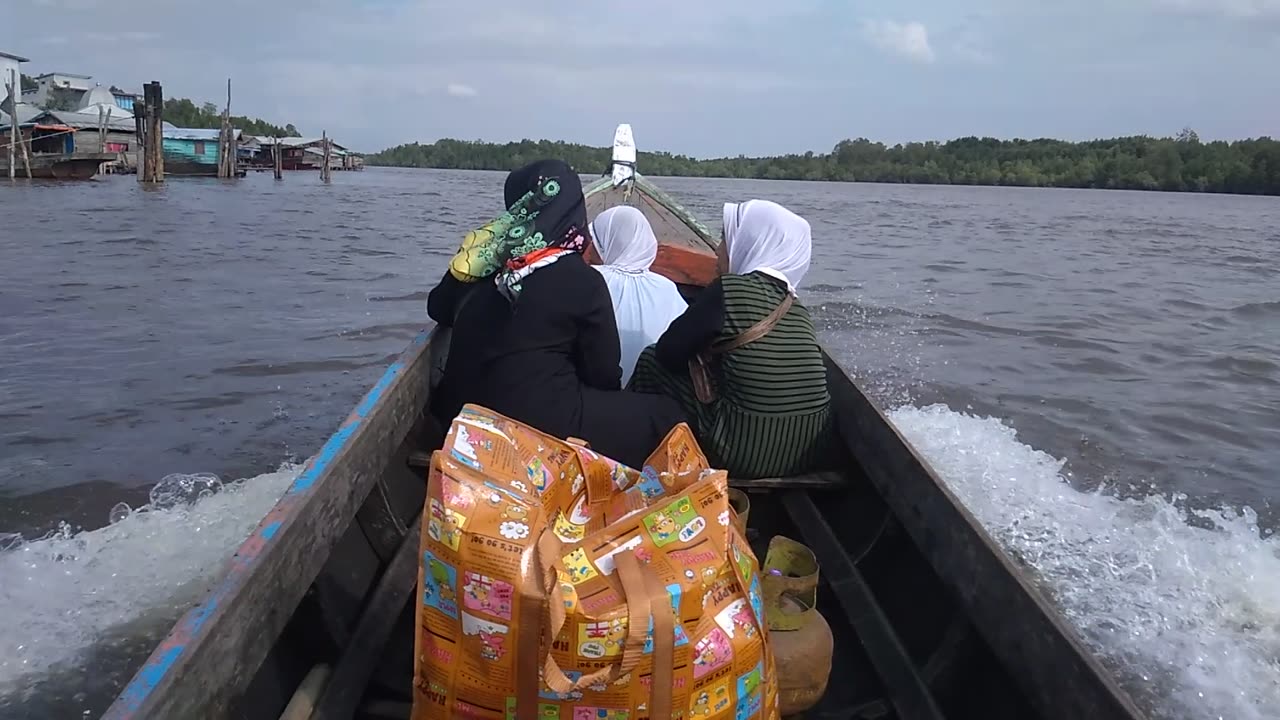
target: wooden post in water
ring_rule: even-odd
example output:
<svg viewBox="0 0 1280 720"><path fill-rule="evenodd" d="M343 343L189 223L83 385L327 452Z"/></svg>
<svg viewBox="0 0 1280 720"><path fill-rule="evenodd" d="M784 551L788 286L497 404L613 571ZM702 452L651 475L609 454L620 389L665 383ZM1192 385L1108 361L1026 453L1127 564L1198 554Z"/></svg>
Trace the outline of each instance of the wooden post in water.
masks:
<svg viewBox="0 0 1280 720"><path fill-rule="evenodd" d="M17 72L11 69L9 78L5 83L7 93L10 99L11 135L9 147L9 174L11 179L16 177L16 148L20 146L27 179L32 178L27 142L23 137L19 125L17 113L20 91Z"/></svg>
<svg viewBox="0 0 1280 720"><path fill-rule="evenodd" d="M222 117L221 129L219 143L219 155L218 178L234 178L236 155L236 149L234 139L234 133L231 127L230 115L231 93L231 79L227 80L227 100Z"/></svg>
<svg viewBox="0 0 1280 720"><path fill-rule="evenodd" d="M135 103L134 109L135 127L135 140L134 144L135 152L134 160L135 164L135 172L138 182L144 181L146 121L146 108L144 103Z"/></svg>
<svg viewBox="0 0 1280 720"><path fill-rule="evenodd" d="M322 182L329 183L331 179L331 173L330 162L331 156L330 143L327 137L327 131L322 131L322 145L323 149L321 174Z"/></svg>
<svg viewBox="0 0 1280 720"><path fill-rule="evenodd" d="M282 155L283 155L279 137L277 136L272 147L274 178L277 180L283 180Z"/></svg>
<svg viewBox="0 0 1280 720"><path fill-rule="evenodd" d="M99 123L98 127L99 145L99 153L106 153L107 137L111 115L111 109L99 107ZM99 173L104 172L108 164L104 162L99 165Z"/></svg>
<svg viewBox="0 0 1280 720"><path fill-rule="evenodd" d="M19 134L19 126L17 114L18 94L16 90L18 83L15 70L10 69L10 76L5 83L10 101L9 111L11 122L8 164L9 179L14 179L16 175L16 150Z"/></svg>
<svg viewBox="0 0 1280 720"><path fill-rule="evenodd" d="M21 142L21 147L24 165L27 179L32 179L32 174L30 160L30 139L24 138Z"/></svg>
<svg viewBox="0 0 1280 720"><path fill-rule="evenodd" d="M153 81L144 85L145 121L146 130L145 145L145 177L141 178L141 182L160 183L164 182L163 151L163 92L159 82Z"/></svg>

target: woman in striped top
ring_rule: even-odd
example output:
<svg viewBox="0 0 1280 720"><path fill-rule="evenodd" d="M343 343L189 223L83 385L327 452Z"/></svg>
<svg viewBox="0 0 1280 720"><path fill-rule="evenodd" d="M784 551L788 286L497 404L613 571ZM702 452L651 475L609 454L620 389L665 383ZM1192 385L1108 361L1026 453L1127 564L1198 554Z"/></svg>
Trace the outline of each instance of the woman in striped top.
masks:
<svg viewBox="0 0 1280 720"><path fill-rule="evenodd" d="M831 432L831 415L824 360L809 313L795 298L796 288L810 265L811 231L807 221L778 204L760 199L724 205L724 239L718 251L722 273L639 359L629 388L643 392L659 392L677 399L691 419L700 443L714 466L726 469L731 477L743 479L792 475L810 470L820 461ZM691 372L691 361L696 364L701 354L715 392L699 400ZM766 333L742 344L748 331L767 319L777 320Z"/></svg>

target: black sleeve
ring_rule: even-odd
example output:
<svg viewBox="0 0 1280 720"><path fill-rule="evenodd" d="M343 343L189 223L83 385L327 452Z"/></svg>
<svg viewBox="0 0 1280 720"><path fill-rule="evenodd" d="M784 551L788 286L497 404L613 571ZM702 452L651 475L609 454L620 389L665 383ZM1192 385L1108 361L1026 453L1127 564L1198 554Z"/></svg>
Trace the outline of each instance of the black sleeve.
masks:
<svg viewBox="0 0 1280 720"><path fill-rule="evenodd" d="M429 317L442 327L452 327L462 300L468 293L476 287L476 283L465 283L456 279L450 272L446 271L440 283L429 292L427 307Z"/></svg>
<svg viewBox="0 0 1280 720"><path fill-rule="evenodd" d="M724 296L721 281L717 278L703 290L682 315L675 319L657 342L655 352L657 360L670 371L679 372L687 369L688 361L697 353L704 349L714 341L723 328L724 318Z"/></svg>
<svg viewBox="0 0 1280 720"><path fill-rule="evenodd" d="M584 264L586 270L582 306L585 310L580 314L574 361L580 380L587 386L602 390L620 390L622 374L620 341L611 297L606 282L600 273Z"/></svg>

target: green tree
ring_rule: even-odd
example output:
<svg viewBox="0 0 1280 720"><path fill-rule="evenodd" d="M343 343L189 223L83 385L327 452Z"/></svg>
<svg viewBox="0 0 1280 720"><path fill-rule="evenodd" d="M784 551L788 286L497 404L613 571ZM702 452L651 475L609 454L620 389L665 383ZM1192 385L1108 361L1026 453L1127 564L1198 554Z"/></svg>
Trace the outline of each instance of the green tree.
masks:
<svg viewBox="0 0 1280 720"><path fill-rule="evenodd" d="M164 101L164 119L178 127L214 129L221 127L221 112L214 103L206 102L198 106L190 99L182 98L171 98ZM260 119L232 115L231 120L232 126L247 133L255 135L287 137L298 137L299 133L292 124L281 127Z"/></svg>
<svg viewBox="0 0 1280 720"><path fill-rule="evenodd" d="M840 141L826 155L815 152L759 158L741 156L701 159L661 152L639 152L638 164L642 172L653 175L911 183L1129 189L1240 193L1280 195L1280 143L1266 136L1255 140L1202 142L1190 127L1169 138L1133 136L1074 143L1045 138L1028 140L967 137L945 142L908 143L891 147L863 138ZM503 143L443 139L430 144L411 143L387 149L366 158L367 164L406 167L509 170L540 157L560 157L585 174L605 171L611 156L608 149L561 142L525 140Z"/></svg>

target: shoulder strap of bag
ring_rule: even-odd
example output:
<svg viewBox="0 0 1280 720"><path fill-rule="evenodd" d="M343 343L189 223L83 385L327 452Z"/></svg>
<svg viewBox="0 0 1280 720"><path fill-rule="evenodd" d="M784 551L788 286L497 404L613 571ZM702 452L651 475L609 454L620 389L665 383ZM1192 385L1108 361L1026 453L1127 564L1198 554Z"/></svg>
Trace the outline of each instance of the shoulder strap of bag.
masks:
<svg viewBox="0 0 1280 720"><path fill-rule="evenodd" d="M792 306L794 297L789 291L773 312L735 337L730 339L713 343L707 351L712 354L723 354L744 346L762 338L768 334L787 313Z"/></svg>

